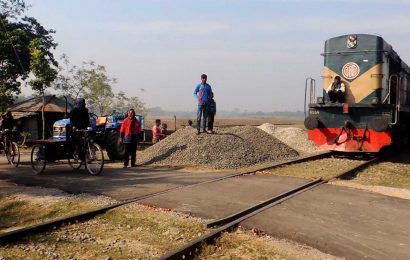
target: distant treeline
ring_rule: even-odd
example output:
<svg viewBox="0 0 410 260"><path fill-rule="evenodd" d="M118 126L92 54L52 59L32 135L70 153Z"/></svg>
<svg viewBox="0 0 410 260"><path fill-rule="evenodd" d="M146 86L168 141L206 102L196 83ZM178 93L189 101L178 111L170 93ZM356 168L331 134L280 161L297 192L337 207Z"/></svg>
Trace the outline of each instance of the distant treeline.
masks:
<svg viewBox="0 0 410 260"><path fill-rule="evenodd" d="M254 112L247 112L234 110L232 111L218 111L217 114L220 117L266 117L273 116L300 117L304 116L304 111L284 111L264 112L260 111ZM164 110L160 107L155 107L151 108L147 108L147 115L152 116L171 116L184 117L189 118L196 117L196 111L172 111Z"/></svg>

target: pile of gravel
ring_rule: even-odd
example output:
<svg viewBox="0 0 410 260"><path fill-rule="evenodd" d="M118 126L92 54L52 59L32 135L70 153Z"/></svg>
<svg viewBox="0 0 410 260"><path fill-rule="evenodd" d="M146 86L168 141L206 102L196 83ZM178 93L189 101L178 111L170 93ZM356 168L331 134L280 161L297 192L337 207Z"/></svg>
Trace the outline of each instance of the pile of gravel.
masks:
<svg viewBox="0 0 410 260"><path fill-rule="evenodd" d="M294 127L277 127L270 123L266 123L258 126L258 128L278 139L290 147L302 153L306 154L318 152L319 150L312 141L308 139L308 136L306 130Z"/></svg>
<svg viewBox="0 0 410 260"><path fill-rule="evenodd" d="M245 167L261 163L288 159L299 156L298 152L284 144L258 128L250 126L239 127L219 128L216 134L208 134L202 133L198 136L195 129L184 128L177 131L168 137L142 152L138 159L143 164L151 164L175 166L203 166L216 169L231 169Z"/></svg>

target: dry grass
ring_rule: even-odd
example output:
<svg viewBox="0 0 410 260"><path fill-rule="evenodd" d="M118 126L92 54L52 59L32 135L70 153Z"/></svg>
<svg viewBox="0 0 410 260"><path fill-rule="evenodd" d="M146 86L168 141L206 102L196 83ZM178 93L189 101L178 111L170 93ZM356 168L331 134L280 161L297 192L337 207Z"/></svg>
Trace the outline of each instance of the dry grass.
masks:
<svg viewBox="0 0 410 260"><path fill-rule="evenodd" d="M221 236L214 245L209 246L204 249L198 259L302 259L337 259L336 257L325 254L317 250L307 246L303 246L290 241L277 239L267 236L258 236L252 232L239 229L239 230L233 233L226 233Z"/></svg>
<svg viewBox="0 0 410 260"><path fill-rule="evenodd" d="M154 208L135 204L134 204L112 210L87 222L68 225L44 234L33 235L17 243L8 245L0 248L0 259L119 259L153 259L178 248L184 244L208 232L205 227L205 221L168 210ZM232 233L224 234L215 244L204 248L199 259L332 259L332 257L310 247L302 246L292 242L274 239L267 236L259 236L254 233L241 230Z"/></svg>
<svg viewBox="0 0 410 260"><path fill-rule="evenodd" d="M155 258L178 247L201 234L205 231L204 221L175 213L134 204L128 206L115 209L88 222L73 224L45 234L31 236L20 243L0 248L0 255L9 259L43 259L47 257L63 259L105 259L109 257L113 259Z"/></svg>
<svg viewBox="0 0 410 260"><path fill-rule="evenodd" d="M103 202L85 200L75 197L70 197L59 200L39 199L30 199L26 196L14 196L10 197L3 197L0 201L0 231L4 232L10 230L27 226L39 223L56 218L81 212L94 208L102 206Z"/></svg>
<svg viewBox="0 0 410 260"><path fill-rule="evenodd" d="M282 125L292 125L296 127L303 127L303 118L295 117L266 117L244 118L220 118L216 116L214 125L215 127L228 126L249 125L247 126L258 126L264 123L268 123ZM169 130L174 130L175 123L174 118L168 117L154 117L148 116L145 120L145 128L151 129L155 122L155 119L159 118L162 122L167 124ZM196 122L196 118L177 118L176 125L177 129L185 126L188 124L188 120L192 120L195 126Z"/></svg>
<svg viewBox="0 0 410 260"><path fill-rule="evenodd" d="M371 166L360 173L354 181L364 185L375 185L391 187L398 188L410 189L410 152L404 152L393 158L387 161Z"/></svg>
<svg viewBox="0 0 410 260"><path fill-rule="evenodd" d="M338 173L342 172L361 163L363 161L346 159L336 158L326 158L324 159L290 165L261 172L256 172L259 174L269 174L285 176L290 176L311 179L321 177L324 179L330 179Z"/></svg>

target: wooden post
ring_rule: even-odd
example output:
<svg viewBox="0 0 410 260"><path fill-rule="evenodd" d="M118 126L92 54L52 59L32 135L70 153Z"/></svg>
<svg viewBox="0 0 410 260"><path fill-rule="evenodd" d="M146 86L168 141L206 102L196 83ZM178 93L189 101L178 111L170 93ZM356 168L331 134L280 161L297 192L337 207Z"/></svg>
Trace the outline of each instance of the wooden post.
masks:
<svg viewBox="0 0 410 260"><path fill-rule="evenodd" d="M44 90L43 88L42 95L42 103L43 101L42 110L42 138L44 141L45 137L45 118L44 113L45 99Z"/></svg>

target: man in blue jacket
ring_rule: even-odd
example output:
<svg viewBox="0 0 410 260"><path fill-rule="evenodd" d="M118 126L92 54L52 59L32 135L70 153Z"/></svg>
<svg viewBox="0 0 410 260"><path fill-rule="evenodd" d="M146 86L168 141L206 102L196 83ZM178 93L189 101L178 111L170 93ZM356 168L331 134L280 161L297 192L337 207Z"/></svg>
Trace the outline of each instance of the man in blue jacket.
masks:
<svg viewBox="0 0 410 260"><path fill-rule="evenodd" d="M193 94L196 99L198 100L197 119L197 134L200 134L201 124L201 116L202 118L202 124L203 132L206 132L206 127L208 112L208 108L210 100L213 98L213 94L212 89L210 85L206 83L207 81L207 75L202 73L201 78L201 83L197 85L195 89Z"/></svg>

